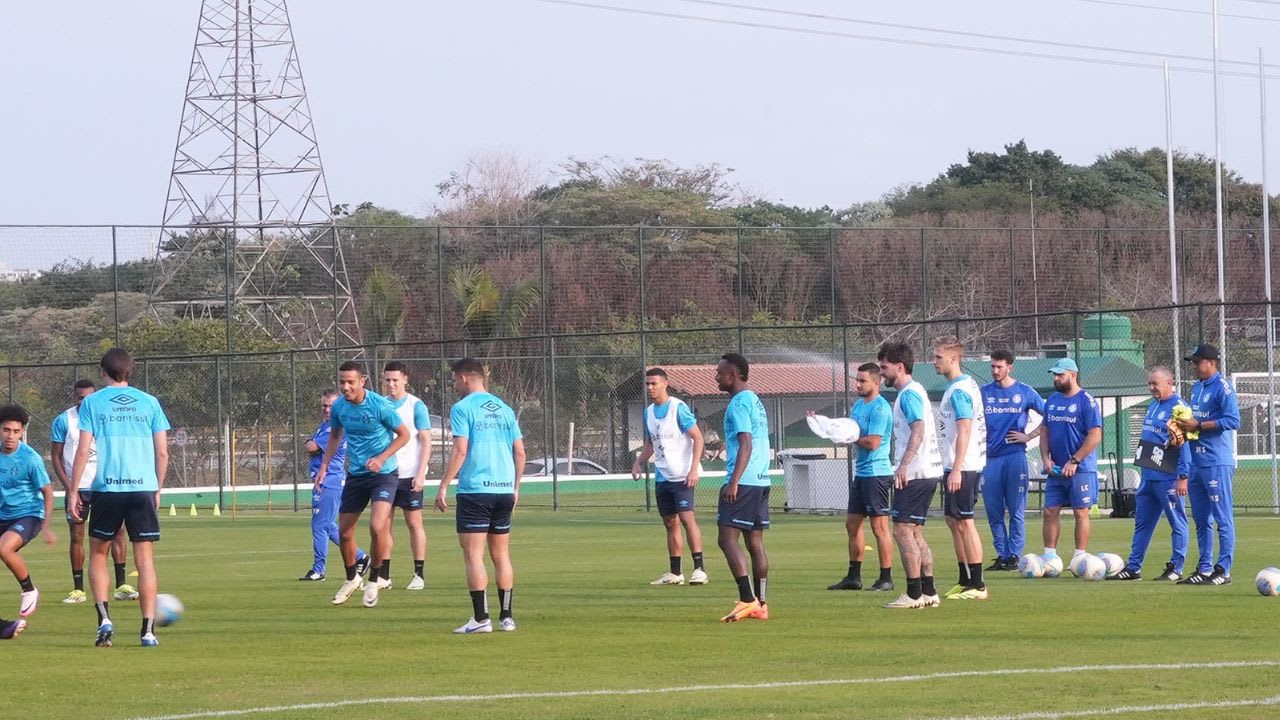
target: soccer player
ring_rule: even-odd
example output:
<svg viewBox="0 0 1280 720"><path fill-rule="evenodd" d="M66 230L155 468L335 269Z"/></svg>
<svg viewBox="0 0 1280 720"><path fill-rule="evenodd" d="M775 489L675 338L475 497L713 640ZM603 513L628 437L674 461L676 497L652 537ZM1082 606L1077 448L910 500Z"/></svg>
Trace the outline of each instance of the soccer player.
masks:
<svg viewBox="0 0 1280 720"><path fill-rule="evenodd" d="M75 383L73 393L75 404L56 417L51 426L50 463L65 495L75 492L79 492L82 513L87 514L92 502L91 486L96 474L96 451L91 448L88 464L78 483L73 483L69 477L79 438L79 408L84 398L92 394L96 388L92 380L82 379ZM84 587L84 521L72 518L67 504L66 518L69 525L69 556L73 579L73 591L62 601L68 605L86 602ZM112 543L111 552L114 565L116 587L113 599L124 601L138 599L137 590L126 583L127 553L124 535L118 534Z"/></svg>
<svg viewBox="0 0 1280 720"><path fill-rule="evenodd" d="M22 440L30 419L26 410L17 405L0 406L0 560L13 574L21 587L19 620L0 620L0 639L11 639L25 628L27 618L36 611L40 592L33 584L27 566L18 552L42 530L47 544L53 545L57 539L45 522L53 512L53 494L49 479L39 454Z"/></svg>
<svg viewBox="0 0 1280 720"><path fill-rule="evenodd" d="M942 336L934 340L933 364L937 373L945 377L949 383L942 397L938 412L944 473L944 516L952 535L959 571L959 581L946 595L946 599L985 600L990 596L982 576L982 545L974 517L980 477L986 463L987 431L980 389L975 380L962 371L963 344L954 336Z"/></svg>
<svg viewBox="0 0 1280 720"><path fill-rule="evenodd" d="M107 551L123 526L132 541L142 620L140 640L144 648L159 645L153 629L158 579L154 562L154 543L161 539L157 511L168 466L168 420L156 398L129 385L134 371L134 360L124 349L112 348L101 357L100 365L106 385L80 402L80 432L70 478L83 477L91 452L96 449L97 471L91 488L93 504L87 522L90 539L90 582L99 624L95 644L100 647L111 647L115 630L108 611ZM71 516L76 519L85 518L76 493L67 493Z"/></svg>
<svg viewBox="0 0 1280 720"><path fill-rule="evenodd" d="M346 577L331 602L335 605L344 604L361 585L359 571L356 526L362 513L369 506L371 545L368 552L375 564L383 557L383 548L390 546L392 504L399 483L395 453L409 441L409 431L387 399L365 387L366 377L359 362L347 361L340 365L338 374L341 397L335 400L330 413L331 432L317 474L316 485L324 486L330 465L345 437L346 443L347 475L339 504L339 537ZM377 605L379 593L379 569L374 566L363 588L362 605L370 608Z"/></svg>
<svg viewBox="0 0 1280 720"><path fill-rule="evenodd" d="M340 393L330 387L320 395L321 421L315 432L303 445L309 456L309 473L313 483L311 528L313 543L313 566L298 580L307 582L324 581L329 543L340 546L340 538L337 521L339 507L345 476L346 442L342 441L327 466L322 485L319 473L321 461L331 433L330 417L332 407ZM364 575L369 563L368 555L361 549L357 548L357 575Z"/></svg>
<svg viewBox="0 0 1280 720"><path fill-rule="evenodd" d="M1186 405L1174 390L1174 374L1168 367L1155 367L1148 373L1148 386L1153 398L1146 412L1140 441L1161 452L1177 454L1176 469L1173 473L1145 466L1141 468L1141 479L1136 498L1135 527L1131 551L1126 567L1106 580L1139 580L1144 559L1162 512L1168 520L1171 528L1172 555L1163 572L1156 580L1177 581L1181 576L1188 546L1188 523L1183 499L1187 494L1191 460L1190 444L1185 442L1175 447L1171 444L1168 423L1177 407Z"/></svg>
<svg viewBox="0 0 1280 720"><path fill-rule="evenodd" d="M484 559L486 544L493 565L500 603L499 630L511 632L517 629L513 614L514 573L509 546L513 512L518 502L520 482L526 458L522 434L513 411L505 402L487 391L484 367L474 358L464 358L452 364L453 381L461 399L452 406L450 417L454 445L433 505L441 512L448 511L447 488L454 479L459 480L456 495L456 529L463 554L473 613L466 623L455 630L456 634L492 633L493 625L488 612L487 594L488 580Z"/></svg>
<svg viewBox="0 0 1280 720"><path fill-rule="evenodd" d="M1027 459L1027 444L1041 433L1041 425L1031 433L1026 432L1032 411L1043 420L1045 412L1044 400L1033 387L1013 378L1014 355L1009 350L997 350L990 355L992 382L983 386L980 391L985 403L983 408L987 430L987 459L982 478L983 499L996 556L988 571L1014 570L1024 549L1025 537L1025 514L1029 471Z"/></svg>
<svg viewBox="0 0 1280 720"><path fill-rule="evenodd" d="M861 569L865 549L864 520L869 517L877 546L879 578L868 588L873 591L890 591L895 588L891 577L893 545L889 524L891 509L890 495L893 482L893 469L890 458L890 441L893 419L893 411L887 400L880 395L881 372L876 363L864 363L858 367L855 378L855 392L860 396L851 409L850 416L860 428L860 437L856 442L855 475L850 487L846 525L848 539L849 565L846 576L836 583L828 586L828 590L862 590Z"/></svg>
<svg viewBox="0 0 1280 720"><path fill-rule="evenodd" d="M1066 504L1072 508L1075 518L1073 558L1086 552L1091 529L1090 510L1097 500L1098 488L1096 449L1102 440L1102 419L1099 404L1078 382L1079 367L1072 358L1060 358L1050 369L1055 391L1046 402L1046 415L1039 441L1046 476L1043 522L1044 556L1056 556L1060 530L1059 512Z"/></svg>
<svg viewBox="0 0 1280 720"><path fill-rule="evenodd" d="M1194 417L1180 421L1180 425L1189 433L1192 461L1188 487L1198 546L1198 570L1181 580L1178 584L1201 585L1229 585L1235 538L1232 498L1233 477L1235 468L1234 437L1240 422L1238 401L1231 385L1220 373L1220 356L1216 347L1201 343L1186 359L1193 364L1198 381L1193 385L1190 404ZM1213 555L1213 535L1211 525L1216 525L1218 544L1218 561L1210 566Z"/></svg>
<svg viewBox="0 0 1280 720"><path fill-rule="evenodd" d="M922 385L913 380L914 354L908 343L890 342L882 345L877 355L883 380L898 391L893 407L894 492L892 504L893 536L899 548L907 580L907 591L896 600L885 605L889 609L911 609L941 606L935 585L933 554L923 535L929 505L943 473L943 467L932 406Z"/></svg>
<svg viewBox="0 0 1280 720"><path fill-rule="evenodd" d="M659 511L665 526L670 569L650 585L684 585L685 579L682 570L683 541L681 525L688 540L694 565L689 581L691 585L704 585L709 581L704 565L702 537L694 512L694 492L699 480L704 440L693 413L684 402L669 395L667 373L661 368L650 368L645 375L646 390L652 402L644 411L644 446L632 466L633 479L639 479L648 460L652 457L655 467L655 494Z"/></svg>
<svg viewBox="0 0 1280 720"><path fill-rule="evenodd" d="M396 454L399 482L393 506L401 509L409 535L414 564L413 577L406 587L407 591L425 589L424 572L427 537L423 522L423 489L432 449L432 436L429 412L424 402L407 391L409 376L406 365L398 361L391 361L384 366L383 383L389 400L402 422L414 433L410 439ZM384 589L391 587L390 568L392 545L384 549L378 581Z"/></svg>
<svg viewBox="0 0 1280 720"><path fill-rule="evenodd" d="M725 623L749 618L768 620L767 593L768 560L764 543L764 532L770 525L769 498L771 483L768 473L770 460L768 420L764 407L757 395L747 387L749 368L748 360L737 352L722 355L715 374L718 389L731 395L724 417L724 435L726 447L726 480L720 491L717 515L718 542L738 587L739 598L732 610L720 619ZM738 542L745 534L746 553ZM750 579L748 575L748 554L750 558Z"/></svg>

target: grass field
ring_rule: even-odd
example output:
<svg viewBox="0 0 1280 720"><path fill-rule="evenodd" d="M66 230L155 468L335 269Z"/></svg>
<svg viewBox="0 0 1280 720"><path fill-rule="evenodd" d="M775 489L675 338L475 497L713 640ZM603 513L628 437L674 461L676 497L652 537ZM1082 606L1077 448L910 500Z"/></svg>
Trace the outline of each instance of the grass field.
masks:
<svg viewBox="0 0 1280 720"><path fill-rule="evenodd" d="M525 511L517 514L513 550L517 570L516 633L463 637L449 634L470 612L450 515L429 517L428 591L416 594L399 589L410 578L406 535L398 526L394 581L376 609L328 604L341 573L332 559L330 580L306 585L295 580L310 564L307 515L162 518L164 539L157 551L162 590L179 595L188 608L183 622L160 631L160 648L136 647L137 605L112 603L118 644L109 650L91 647L96 623L92 605L61 606L69 581L62 535L53 549L37 539L25 552L44 597L27 633L0 646L8 716L25 718L327 718L719 717L1088 717L1121 707L1147 706L1147 712L1105 712L1121 716L1178 718L1280 717L1280 654L1275 643L1280 599L1258 597L1251 580L1259 567L1280 563L1280 519L1243 517L1234 585L1223 588L1175 587L1157 583L1088 583L1072 578L1033 581L993 572L990 602L944 602L942 609L883 611L884 594L826 592L845 569L842 518L776 516L768 540L772 565L769 621L716 622L736 596L707 517L709 586L651 588L646 583L666 568L665 549L657 517L640 511ZM1094 550L1127 554L1131 520L1096 520ZM941 519L928 526L943 588L953 582L956 565ZM1161 528L1148 561L1148 574L1159 573L1167 553L1167 531ZM1039 521L1030 522L1031 538L1039 538Z"/></svg>

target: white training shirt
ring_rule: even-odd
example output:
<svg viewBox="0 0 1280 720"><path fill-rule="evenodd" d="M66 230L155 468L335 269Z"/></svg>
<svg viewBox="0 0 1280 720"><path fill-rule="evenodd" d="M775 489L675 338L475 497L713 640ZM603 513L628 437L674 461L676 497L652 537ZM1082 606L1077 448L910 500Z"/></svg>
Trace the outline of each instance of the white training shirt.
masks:
<svg viewBox="0 0 1280 720"><path fill-rule="evenodd" d="M984 407L980 388L974 379L966 374L949 383L942 397L938 413L938 423L942 444L941 449L944 469L956 469L955 447L958 431L956 412L953 402L953 393L961 392L969 396L972 406L971 431L968 445L960 466L961 471L979 472L985 468L987 449L987 433Z"/></svg>
<svg viewBox="0 0 1280 720"><path fill-rule="evenodd" d="M409 441L395 453L399 479L411 479L417 476L420 462L426 462L428 446L424 449L417 434L422 430L430 428L429 414L424 402L412 394L407 394L395 411L410 431ZM386 398L394 406L397 401Z"/></svg>
<svg viewBox="0 0 1280 720"><path fill-rule="evenodd" d="M922 399L923 415L921 419L924 436L916 457L906 469L907 480L926 478L940 478L943 473L942 460L939 448L937 425L935 421L932 406L924 387L918 382L914 380L899 391L893 406L893 446L895 470L900 466L910 440L912 428L901 408L902 399L905 393L914 392Z"/></svg>
<svg viewBox="0 0 1280 720"><path fill-rule="evenodd" d="M666 414L662 419L657 419L654 404L650 404L645 411L645 423L654 449L653 460L656 468L664 479L674 481L683 481L688 475L694 464L693 452L694 440L679 428L679 417L681 408L685 404L679 399L671 396ZM701 474L701 463L698 467Z"/></svg>
<svg viewBox="0 0 1280 720"><path fill-rule="evenodd" d="M63 441L62 460L65 474L70 480L80 436L79 417L78 407L72 406L62 413L66 427L66 435ZM97 460L96 443L90 445L89 455L82 475L77 486L78 490L85 491L89 490L97 474Z"/></svg>

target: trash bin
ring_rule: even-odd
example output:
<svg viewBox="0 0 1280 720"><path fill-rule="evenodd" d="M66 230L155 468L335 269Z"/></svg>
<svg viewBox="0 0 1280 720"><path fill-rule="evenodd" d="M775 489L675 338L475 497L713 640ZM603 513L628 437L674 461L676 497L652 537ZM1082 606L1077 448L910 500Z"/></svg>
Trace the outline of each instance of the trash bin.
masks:
<svg viewBox="0 0 1280 720"><path fill-rule="evenodd" d="M786 491L785 512L847 513L850 478L850 466L847 458L830 458L826 455L808 450L785 450L776 454L782 466Z"/></svg>

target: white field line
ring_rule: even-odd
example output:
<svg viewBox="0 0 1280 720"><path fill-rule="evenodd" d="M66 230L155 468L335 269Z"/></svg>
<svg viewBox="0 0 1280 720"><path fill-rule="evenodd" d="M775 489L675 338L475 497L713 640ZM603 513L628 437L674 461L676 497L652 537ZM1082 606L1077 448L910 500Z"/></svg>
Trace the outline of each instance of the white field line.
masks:
<svg viewBox="0 0 1280 720"><path fill-rule="evenodd" d="M1263 706L1272 706L1280 704L1280 695L1272 697L1244 700L1181 703L1135 706L1122 706L1073 711L1042 711L1008 715L970 716L958 716L944 720L1059 720L1071 718L1099 717L1143 713L1164 712L1176 712L1201 709L1220 709Z"/></svg>
<svg viewBox="0 0 1280 720"><path fill-rule="evenodd" d="M486 702L510 700L563 699L594 697L620 697L731 690L758 690L919 682L945 679L1097 672L1193 670L1198 669L1233 669L1263 667L1280 667L1279 661L1241 661L1163 664L1131 664L1066 666L1046 668L1019 668L946 672L862 678L695 685L654 688L629 688L558 691L517 692L494 694L414 696L358 699L225 710L211 710L159 716L138 717L133 720L192 720L376 705ZM1070 714L1032 715L1003 716L1032 719L1078 717ZM1263 700L1247 701L1251 705L1266 704ZM1208 704L1201 706L1192 704L1185 707L1220 707Z"/></svg>

